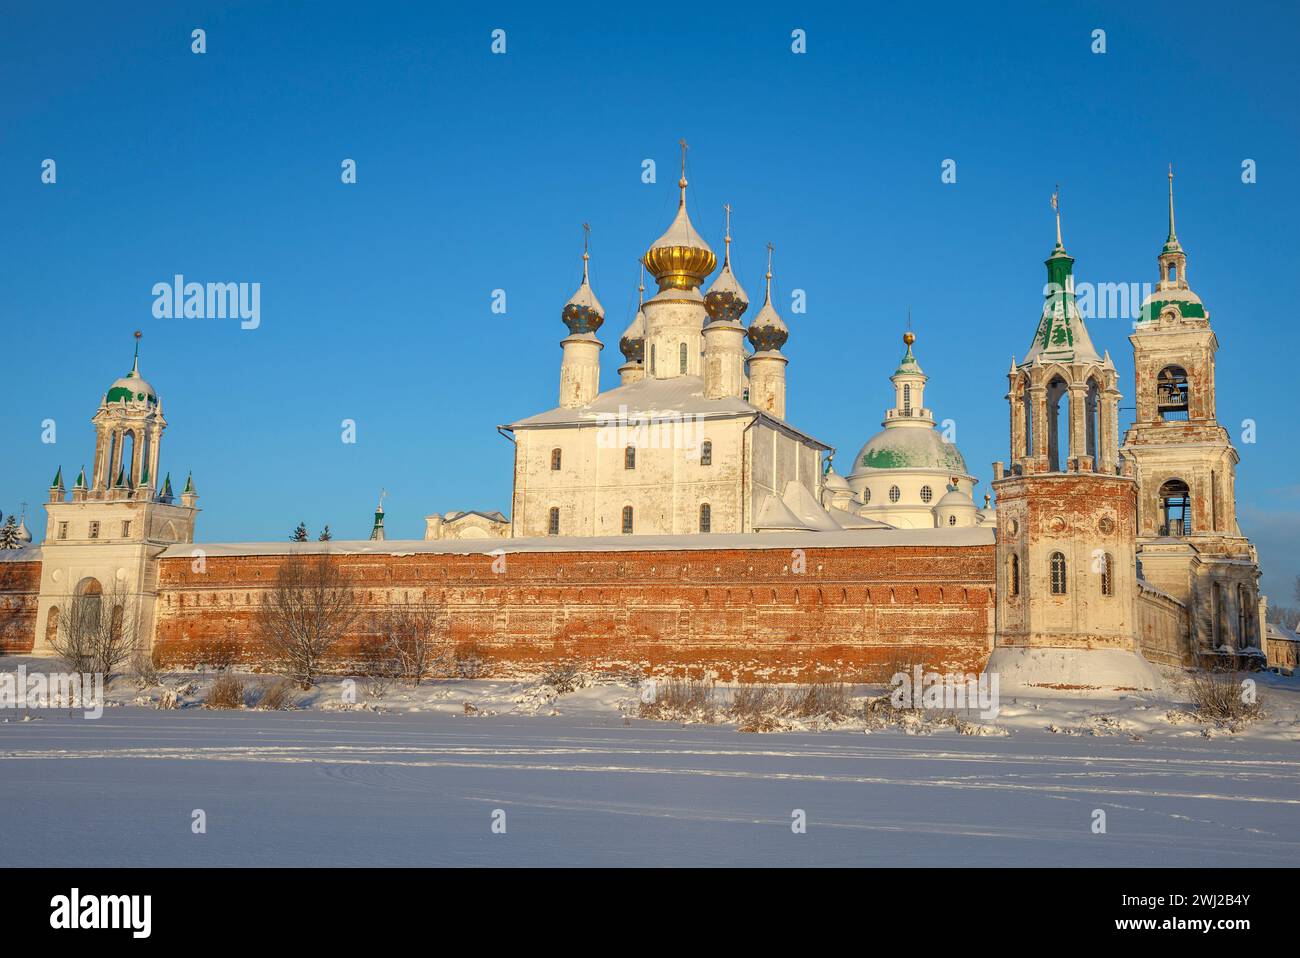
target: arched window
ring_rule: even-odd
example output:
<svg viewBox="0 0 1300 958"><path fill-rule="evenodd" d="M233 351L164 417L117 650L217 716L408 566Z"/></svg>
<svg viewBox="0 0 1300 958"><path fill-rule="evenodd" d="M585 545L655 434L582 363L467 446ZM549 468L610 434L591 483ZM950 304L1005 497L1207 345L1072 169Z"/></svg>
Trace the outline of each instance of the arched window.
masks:
<svg viewBox="0 0 1300 958"><path fill-rule="evenodd" d="M888 497L891 503L896 503L899 501L901 494L899 487L896 485L892 485L889 490Z"/></svg>
<svg viewBox="0 0 1300 958"><path fill-rule="evenodd" d="M688 351L687 344L684 342L679 345L679 369L680 373L685 374L687 371L687 363Z"/></svg>
<svg viewBox="0 0 1300 958"><path fill-rule="evenodd" d="M1056 595L1066 595L1066 561L1064 555L1059 552L1053 552L1050 557L1050 593Z"/></svg>
<svg viewBox="0 0 1300 958"><path fill-rule="evenodd" d="M1114 596L1113 570L1113 561L1111 555L1107 553L1104 553L1100 556L1101 590L1104 596Z"/></svg>
<svg viewBox="0 0 1300 958"><path fill-rule="evenodd" d="M656 344L652 343L650 347L650 368L652 376L656 374L657 367L656 354Z"/></svg>
<svg viewBox="0 0 1300 958"><path fill-rule="evenodd" d="M1011 596L1015 596L1019 595L1020 587L1020 577L1018 555L1012 554L1008 556L1007 569L1008 591Z"/></svg>
<svg viewBox="0 0 1300 958"><path fill-rule="evenodd" d="M636 450L634 446L630 445L625 448L625 453L624 468L630 470L636 468Z"/></svg>
<svg viewBox="0 0 1300 958"><path fill-rule="evenodd" d="M1054 472L1060 472L1074 453L1069 444L1070 427L1069 422L1069 392L1068 385L1062 377L1057 376L1048 384L1046 396L1047 400L1047 423L1048 431L1047 440L1048 470Z"/></svg>
<svg viewBox="0 0 1300 958"><path fill-rule="evenodd" d="M558 447L551 450L551 470L556 471L560 470L561 466L561 451Z"/></svg>
<svg viewBox="0 0 1300 958"><path fill-rule="evenodd" d="M633 531L633 523L634 519L633 506L624 506L622 512L622 534L631 534Z"/></svg>
<svg viewBox="0 0 1300 958"><path fill-rule="evenodd" d="M922 502L927 504L930 503L933 497L933 489L928 485L924 485L920 491L920 495Z"/></svg>
<svg viewBox="0 0 1300 958"><path fill-rule="evenodd" d="M957 518L955 514L950 514L948 518L948 524L951 526L956 526Z"/></svg>
<svg viewBox="0 0 1300 958"><path fill-rule="evenodd" d="M1159 532L1160 536L1177 537L1188 535L1192 532L1192 518L1189 487L1182 479L1171 479L1162 484L1159 493L1162 522Z"/></svg>
<svg viewBox="0 0 1300 958"><path fill-rule="evenodd" d="M1181 366L1169 366L1161 370L1157 378L1157 413L1164 422L1176 422L1187 421L1189 417L1189 385L1186 371Z"/></svg>
<svg viewBox="0 0 1300 958"><path fill-rule="evenodd" d="M863 493L863 500L864 504L869 504L871 501L871 492L870 488L864 488Z"/></svg>
<svg viewBox="0 0 1300 958"><path fill-rule="evenodd" d="M549 509L548 522L548 535L553 536L558 536L560 531L560 511L558 507L552 507Z"/></svg>
<svg viewBox="0 0 1300 958"><path fill-rule="evenodd" d="M708 534L711 530L711 507L708 503L700 504L699 515L699 532Z"/></svg>
<svg viewBox="0 0 1300 958"><path fill-rule="evenodd" d="M902 392L903 410L903 416L911 416L911 388L910 384L904 384Z"/></svg>
<svg viewBox="0 0 1300 958"><path fill-rule="evenodd" d="M1177 269L1176 265L1171 264L1168 269L1168 273L1167 274L1169 282L1177 282Z"/></svg>
<svg viewBox="0 0 1300 958"><path fill-rule="evenodd" d="M60 612L58 606L52 606L49 611L47 619L46 640L46 645L51 645L56 641L58 634L59 618Z"/></svg>
<svg viewBox="0 0 1300 958"><path fill-rule="evenodd" d="M707 440L701 443L699 462L701 466L710 466L712 462L712 442Z"/></svg>

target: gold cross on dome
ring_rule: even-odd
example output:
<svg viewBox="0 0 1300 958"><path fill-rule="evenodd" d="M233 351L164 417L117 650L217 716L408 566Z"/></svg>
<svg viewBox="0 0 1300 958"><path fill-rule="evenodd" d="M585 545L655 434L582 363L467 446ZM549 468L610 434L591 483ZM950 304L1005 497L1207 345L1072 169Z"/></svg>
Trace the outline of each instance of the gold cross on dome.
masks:
<svg viewBox="0 0 1300 958"><path fill-rule="evenodd" d="M589 242L590 226L588 222L584 222L582 225L584 232L584 256L587 255Z"/></svg>
<svg viewBox="0 0 1300 958"><path fill-rule="evenodd" d="M685 177L685 172L686 154L689 147L686 140L683 138L679 140L679 145L681 148L681 166L682 176Z"/></svg>

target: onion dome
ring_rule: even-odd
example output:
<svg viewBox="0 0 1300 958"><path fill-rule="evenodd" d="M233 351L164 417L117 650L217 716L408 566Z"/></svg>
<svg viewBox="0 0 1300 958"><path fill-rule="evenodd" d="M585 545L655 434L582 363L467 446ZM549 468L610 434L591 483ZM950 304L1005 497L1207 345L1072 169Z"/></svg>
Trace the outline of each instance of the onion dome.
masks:
<svg viewBox="0 0 1300 958"><path fill-rule="evenodd" d="M584 236L583 271L581 283L577 290L563 308L562 319L573 335L594 333L602 324L604 320L603 309L589 283L588 266L589 257L586 235ZM589 226L584 224L584 232L589 235Z"/></svg>
<svg viewBox="0 0 1300 958"><path fill-rule="evenodd" d="M716 255L693 227L686 209L686 188L685 165L686 143L682 140L682 174L678 184L680 191L679 205L676 216L666 232L653 243L643 258L643 263L654 277L661 291L669 289L698 289L717 266Z"/></svg>
<svg viewBox="0 0 1300 958"><path fill-rule="evenodd" d="M632 321L622 334L619 345L621 351L628 362L644 363L645 339L647 328L646 319L642 308L644 297L644 266L641 281L638 288L639 294L639 302L638 309Z"/></svg>
<svg viewBox="0 0 1300 958"><path fill-rule="evenodd" d="M721 322L738 323L749 304L745 292L732 271L729 256L731 241L729 224L731 208L725 205L727 224L725 239L725 251L722 269L705 296L705 308L711 322Z"/></svg>
<svg viewBox="0 0 1300 958"><path fill-rule="evenodd" d="M138 368L138 359L139 341L142 335L138 330L135 334L136 344L132 370L125 376L116 380L110 387L105 398L107 403L122 402L145 402L151 405L157 405L158 398L152 386L140 376Z"/></svg>
<svg viewBox="0 0 1300 958"><path fill-rule="evenodd" d="M789 331L771 303L771 285L772 273L771 264L773 245L768 243L768 266L766 274L766 287L764 304L749 326L747 338L756 351L779 351L788 339Z"/></svg>
<svg viewBox="0 0 1300 958"><path fill-rule="evenodd" d="M24 544L29 544L33 541L33 537L25 524L25 515L20 520L16 532L18 541Z"/></svg>

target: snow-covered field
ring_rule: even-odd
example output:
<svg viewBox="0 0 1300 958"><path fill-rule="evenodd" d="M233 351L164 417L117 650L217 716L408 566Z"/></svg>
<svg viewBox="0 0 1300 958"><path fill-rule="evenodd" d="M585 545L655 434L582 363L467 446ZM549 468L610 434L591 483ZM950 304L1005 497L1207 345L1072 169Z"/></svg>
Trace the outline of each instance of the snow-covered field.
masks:
<svg viewBox="0 0 1300 958"><path fill-rule="evenodd" d="M1170 701L1159 697L1007 698L985 734L963 735L948 727L912 735L893 729L744 734L727 725L684 725L636 719L633 689L602 684L556 698L532 682L444 682L386 693L383 711L338 708L340 688L332 681L294 711L156 710L145 705L118 704L92 722L62 709L0 712L0 867L127 865L645 865L1295 865L1300 856L1300 680L1260 676L1266 718L1240 733L1207 732ZM109 698L131 703L139 692L120 680ZM791 829L797 809L806 814L806 834ZM193 833L194 811L202 809L207 832ZM1105 812L1106 832L1094 834L1095 809Z"/></svg>

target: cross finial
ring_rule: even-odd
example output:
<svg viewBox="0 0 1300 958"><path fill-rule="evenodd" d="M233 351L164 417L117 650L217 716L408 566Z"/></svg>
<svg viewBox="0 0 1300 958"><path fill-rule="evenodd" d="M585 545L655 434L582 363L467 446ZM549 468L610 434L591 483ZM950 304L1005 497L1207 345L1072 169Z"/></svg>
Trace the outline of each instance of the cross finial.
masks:
<svg viewBox="0 0 1300 958"><path fill-rule="evenodd" d="M639 261L641 266L640 271L640 278L638 287L639 297L639 307L643 305L644 301L644 293L645 289L644 278L645 269L644 262Z"/></svg>
<svg viewBox="0 0 1300 958"><path fill-rule="evenodd" d="M589 223L585 222L581 225L584 231L584 250L582 255L583 263L583 284L588 283L589 240L590 228Z"/></svg>
<svg viewBox="0 0 1300 958"><path fill-rule="evenodd" d="M1170 162L1168 175L1169 185L1169 234L1167 242L1171 243L1176 242L1174 207L1174 176L1172 162Z"/></svg>
<svg viewBox="0 0 1300 958"><path fill-rule="evenodd" d="M1059 190L1059 183L1057 183L1051 201L1052 207L1055 211L1056 225L1056 244L1057 248L1063 248L1060 213Z"/></svg>
<svg viewBox="0 0 1300 958"><path fill-rule="evenodd" d="M724 241L729 244L731 242L730 229L730 219L732 208L729 204L724 204L725 218L726 225Z"/></svg>
<svg viewBox="0 0 1300 958"><path fill-rule="evenodd" d="M766 247L768 256L767 259L766 284L766 300L770 303L771 290L772 268L772 256L774 248L773 244L769 242Z"/></svg>

